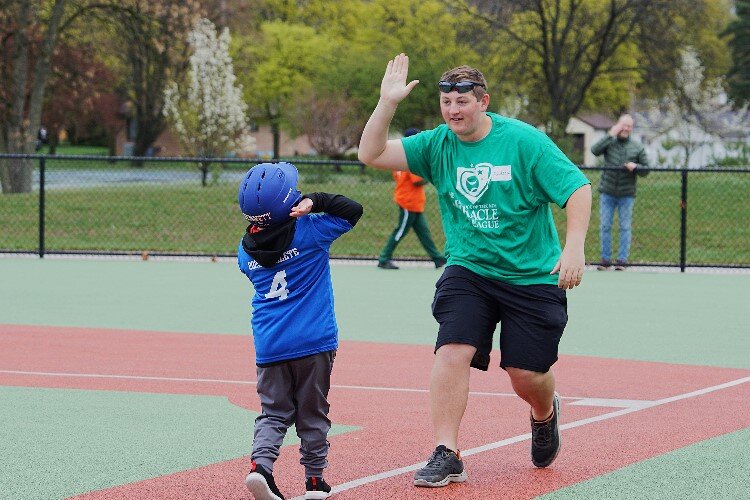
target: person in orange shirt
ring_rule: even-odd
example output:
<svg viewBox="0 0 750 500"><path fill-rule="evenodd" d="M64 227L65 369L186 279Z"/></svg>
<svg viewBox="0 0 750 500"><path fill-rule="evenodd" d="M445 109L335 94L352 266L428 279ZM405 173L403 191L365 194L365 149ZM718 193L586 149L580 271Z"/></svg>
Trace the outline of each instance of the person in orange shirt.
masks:
<svg viewBox="0 0 750 500"><path fill-rule="evenodd" d="M394 171L393 176L396 183L394 194L394 200L399 208L399 216L398 223L382 251L379 258L378 267L384 269L399 269L391 260L395 248L412 227L420 242L434 263L436 268L444 266L446 262L444 255L438 251L433 241L424 213L426 198L424 186L427 181L407 171ZM405 138L420 132L418 128L409 128L404 133Z"/></svg>

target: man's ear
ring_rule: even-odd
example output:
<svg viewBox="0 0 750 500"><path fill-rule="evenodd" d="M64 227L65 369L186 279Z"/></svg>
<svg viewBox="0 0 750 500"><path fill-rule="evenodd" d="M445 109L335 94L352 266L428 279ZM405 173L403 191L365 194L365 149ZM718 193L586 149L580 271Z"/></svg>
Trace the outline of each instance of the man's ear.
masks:
<svg viewBox="0 0 750 500"><path fill-rule="evenodd" d="M490 95L487 93L485 93L480 100L480 103L482 107L482 111L486 111L488 107L490 100Z"/></svg>

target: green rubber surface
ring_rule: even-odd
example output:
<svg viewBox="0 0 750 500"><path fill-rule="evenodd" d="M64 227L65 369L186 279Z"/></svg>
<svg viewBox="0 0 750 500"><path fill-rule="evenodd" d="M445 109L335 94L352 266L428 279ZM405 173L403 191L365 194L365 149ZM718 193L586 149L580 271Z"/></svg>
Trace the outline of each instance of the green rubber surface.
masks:
<svg viewBox="0 0 750 500"><path fill-rule="evenodd" d="M65 497L151 478L249 455L252 444L252 427L256 413L234 406L225 397L63 389L0 387L0 441L2 448L0 455L0 499L46 500ZM290 428L284 441L284 445L300 443L294 428ZM330 435L347 432L354 427L333 425Z"/></svg>
<svg viewBox="0 0 750 500"><path fill-rule="evenodd" d="M750 477L748 473L748 459L750 455L750 429L745 429L711 439L659 456L537 498L545 500L594 499L630 500L635 499L663 499L700 500L709 499L736 500L747 498L750 491Z"/></svg>
<svg viewBox="0 0 750 500"><path fill-rule="evenodd" d="M113 328L199 333L249 334L252 288L235 264L226 262L122 261L0 258L0 323ZM569 323L559 349L561 353L639 360L750 369L750 335L746 335L750 317L747 299L750 295L750 274L712 274L588 271L581 286L569 292ZM429 309L440 270L423 267L405 267L396 271L379 270L373 265L332 264L337 318L342 339L394 343L433 344L438 329Z"/></svg>

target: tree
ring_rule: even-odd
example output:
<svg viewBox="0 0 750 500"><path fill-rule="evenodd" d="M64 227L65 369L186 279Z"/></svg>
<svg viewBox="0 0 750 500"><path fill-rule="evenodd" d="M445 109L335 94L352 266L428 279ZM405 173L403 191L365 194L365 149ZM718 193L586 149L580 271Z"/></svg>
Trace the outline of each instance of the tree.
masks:
<svg viewBox="0 0 750 500"><path fill-rule="evenodd" d="M750 116L746 105L737 112L732 111L732 102L727 100L722 78L706 78L704 67L692 46L682 51L680 59L681 63L674 80L672 88L664 97L649 103L648 111L638 118L658 135L665 135L681 150L678 159L686 169L689 165L691 156L702 147L724 139L724 137L746 131L750 120Z"/></svg>
<svg viewBox="0 0 750 500"><path fill-rule="evenodd" d="M239 38L235 41L238 71L245 90L245 98L257 112L251 117L259 122L270 124L273 137L274 150L273 157L279 158L280 132L283 125L291 128L290 117L294 109L296 96L310 91L313 87L313 75L318 74L324 75L326 70L324 55L332 53L329 40L315 32L313 28L299 24L271 21L262 24L260 33Z"/></svg>
<svg viewBox="0 0 750 500"><path fill-rule="evenodd" d="M402 104L392 122L394 127L402 129L411 126L427 127L436 125L439 120L436 81L444 71L459 64L477 62L479 58L470 41L463 36L463 30L470 32L477 28L478 22L469 14L446 5L440 0L355 0L348 2L331 2L327 0L311 0L303 2L290 2L286 0L256 0L263 8L258 9L259 34L235 38L235 52L239 76L246 90L246 97L253 108L267 112L253 117L262 123L269 123L276 137L282 128L293 134L303 130L295 121L299 116L296 109L313 88L318 99L329 99L331 94L343 94L344 101L352 100L360 104L356 109L346 109L347 113L358 112L363 125L377 101L379 85L387 60L402 51L410 55L410 77L423 81Z"/></svg>
<svg viewBox="0 0 750 500"><path fill-rule="evenodd" d="M39 127L52 54L59 35L59 30L67 5L67 0L56 0L49 5L42 6L42 1L6 0L0 10L0 57L3 61L0 71L0 152L29 153L34 152L34 143ZM32 187L32 164L27 160L8 160L0 163L0 181L3 193L17 193L30 192Z"/></svg>
<svg viewBox="0 0 750 500"><path fill-rule="evenodd" d="M186 90L182 92L175 81L167 85L164 92L164 114L175 130L184 149L192 156L207 158L219 157L238 147L240 138L247 125L245 113L248 107L242 98L242 87L237 85L232 60L229 54L230 34L226 27L218 37L214 24L207 19L200 19L187 37L193 52L190 57L189 82ZM202 173L202 186L206 186L210 161L202 161L199 166Z"/></svg>
<svg viewBox="0 0 750 500"><path fill-rule="evenodd" d="M98 58L92 45L85 43L72 44L63 40L55 49L49 81L49 90L46 96L42 116L42 123L48 131L50 140L50 153L54 153L57 145L57 139L61 130L68 130L68 136L74 139L76 135L71 133L93 128L106 135L111 147L117 130L124 123L118 116L118 98L113 93L114 79L112 74L102 61Z"/></svg>
<svg viewBox="0 0 750 500"><path fill-rule="evenodd" d="M561 137L570 118L580 110L593 83L602 75L609 74L633 81L637 66L626 58L626 64L608 64L618 56L623 56L629 42L636 38L639 21L653 9L658 7L659 1L633 0L524 0L504 9L477 12L494 28L499 29L509 50L516 54L516 60L524 63L519 73L533 76L527 87L533 103L541 110L540 120L548 125L548 132L554 137Z"/></svg>
<svg viewBox="0 0 750 500"><path fill-rule="evenodd" d="M361 107L358 101L341 93L328 93L320 96L313 91L304 97L296 108L295 121L308 138L311 146L315 149L318 154L339 160L343 159L345 152L358 144L364 125L362 118Z"/></svg>
<svg viewBox="0 0 750 500"><path fill-rule="evenodd" d="M661 89L671 78L676 64L674 54L688 40L698 41L700 48L717 55L713 59L719 67L722 57L714 22L721 24L723 0L523 0L516 2L492 2L488 0L467 0L463 3L470 12L474 12L497 32L497 36L487 36L487 41L475 40L489 54L495 54L493 67L500 68L493 79L505 83L504 91L519 94L531 103L535 121L546 124L551 135L556 138L561 137L570 118L580 110L589 107L600 108L605 102L613 113L628 106L631 93L637 89Z"/></svg>
<svg viewBox="0 0 750 500"><path fill-rule="evenodd" d="M178 81L187 69L188 61L188 49L185 36L203 12L200 0L109 0L104 10L120 42L121 57L130 74L125 81L127 95L132 104L134 116L137 124L133 150L134 156L144 156L148 149L165 129L166 119L163 112L164 102L164 88L168 80Z"/></svg>
<svg viewBox="0 0 750 500"><path fill-rule="evenodd" d="M750 0L738 0L736 4L736 11L737 17L729 26L725 33L731 36L729 43L732 57L732 66L728 73L729 95L738 103L750 103Z"/></svg>

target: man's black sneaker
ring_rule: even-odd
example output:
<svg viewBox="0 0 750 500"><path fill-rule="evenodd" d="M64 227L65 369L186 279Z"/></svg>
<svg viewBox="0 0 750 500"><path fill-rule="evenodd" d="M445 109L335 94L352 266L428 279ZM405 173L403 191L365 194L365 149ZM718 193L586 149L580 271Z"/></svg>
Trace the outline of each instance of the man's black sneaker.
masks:
<svg viewBox="0 0 750 500"><path fill-rule="evenodd" d="M560 449L561 441L559 430L559 395L554 392L553 401L553 413L551 418L545 422L541 422L535 421L531 416L532 438L531 453L532 463L537 467L543 468L549 466L555 459Z"/></svg>
<svg viewBox="0 0 750 500"><path fill-rule="evenodd" d="M395 265L391 260L384 262L378 262L378 267L382 269L391 269L396 270L394 269L399 269L399 267Z"/></svg>
<svg viewBox="0 0 750 500"><path fill-rule="evenodd" d="M626 270L627 263L626 262L621 260L617 260L614 268L617 271L622 271Z"/></svg>
<svg viewBox="0 0 750 500"><path fill-rule="evenodd" d="M307 500L318 500L327 498L331 496L331 486L321 477L311 477L306 479L306 493L304 497Z"/></svg>
<svg viewBox="0 0 750 500"><path fill-rule="evenodd" d="M264 467L258 464L253 460L251 465L251 469L245 480L245 484L255 500L285 500L284 496L281 494L276 485L272 474Z"/></svg>
<svg viewBox="0 0 750 500"><path fill-rule="evenodd" d="M610 269L612 265L611 261L607 260L602 260L597 266L597 270L602 271L606 271Z"/></svg>
<svg viewBox="0 0 750 500"><path fill-rule="evenodd" d="M447 261L447 259L443 258L439 258L434 260L434 264L436 269L440 268L446 265Z"/></svg>
<svg viewBox="0 0 750 500"><path fill-rule="evenodd" d="M464 465L458 454L448 449L443 445L439 445L432 454L426 465L415 473L414 480L414 486L435 487L440 487L445 486L451 482L464 482L468 477L464 469Z"/></svg>

